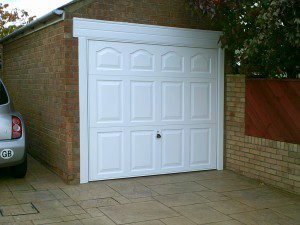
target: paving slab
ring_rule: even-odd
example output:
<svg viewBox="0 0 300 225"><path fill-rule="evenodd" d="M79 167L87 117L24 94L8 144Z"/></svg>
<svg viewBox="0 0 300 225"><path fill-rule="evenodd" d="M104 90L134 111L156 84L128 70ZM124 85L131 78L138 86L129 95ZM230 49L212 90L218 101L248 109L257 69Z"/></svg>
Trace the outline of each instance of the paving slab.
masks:
<svg viewBox="0 0 300 225"><path fill-rule="evenodd" d="M161 219L162 222L167 225L196 225L196 223L192 222L193 221L186 219L188 218L180 217L175 217L171 218Z"/></svg>
<svg viewBox="0 0 300 225"><path fill-rule="evenodd" d="M2 192L0 192L0 197L1 201L0 202L0 206L13 205L18 204L18 201L17 200L10 191L6 191L6 190Z"/></svg>
<svg viewBox="0 0 300 225"><path fill-rule="evenodd" d="M175 206L188 205L192 204L209 202L209 200L194 193L184 193L180 194L164 195L158 196L156 196L153 198L166 205L170 207Z"/></svg>
<svg viewBox="0 0 300 225"><path fill-rule="evenodd" d="M101 212L101 210L97 208L88 208L90 209L85 209L85 210L90 216L90 217L94 218L95 217L100 217L105 215Z"/></svg>
<svg viewBox="0 0 300 225"><path fill-rule="evenodd" d="M229 214L245 212L250 211L256 210L254 208L239 202L234 200L227 200L223 201L220 201L208 203L205 204L225 214Z"/></svg>
<svg viewBox="0 0 300 225"><path fill-rule="evenodd" d="M198 184L195 182L186 182L182 183L165 184L161 185L154 185L148 186L149 188L158 193L161 195L174 194L181 193L196 192L204 190L206 190L208 189L202 186L203 185Z"/></svg>
<svg viewBox="0 0 300 225"><path fill-rule="evenodd" d="M300 221L300 203L298 204L293 204L287 205L271 208L274 211L289 217L295 219L296 221Z"/></svg>
<svg viewBox="0 0 300 225"><path fill-rule="evenodd" d="M231 217L247 225L295 225L299 225L299 221L297 221L281 214L276 213L273 211L269 209L262 209L264 210L259 210L255 211L247 212L236 214L231 214Z"/></svg>
<svg viewBox="0 0 300 225"><path fill-rule="evenodd" d="M138 198L149 197L158 195L157 193L151 190L151 189L136 181L132 181L131 179L124 179L120 180L104 182L114 190L116 191L123 196L130 199L133 198Z"/></svg>
<svg viewBox="0 0 300 225"><path fill-rule="evenodd" d="M210 201L222 201L231 199L227 196L221 193L216 192L211 190L203 190L205 191L197 192L195 193L209 200Z"/></svg>
<svg viewBox="0 0 300 225"><path fill-rule="evenodd" d="M10 216L24 215L29 214L37 214L38 212L38 211L35 206L31 203L27 203L25 204L21 204L5 206L0 206L0 210L1 214L3 217Z"/></svg>
<svg viewBox="0 0 300 225"><path fill-rule="evenodd" d="M95 199L112 197L114 196L118 196L119 194L111 188L104 184L98 183L98 184L96 187L91 185L92 186L83 186L79 185L71 187L63 188L63 191L71 198L76 201L86 200Z"/></svg>
<svg viewBox="0 0 300 225"><path fill-rule="evenodd" d="M213 223L205 224L206 225L246 225L236 220L227 220L229 221L225 221Z"/></svg>
<svg viewBox="0 0 300 225"><path fill-rule="evenodd" d="M276 191L273 190L268 188L256 188L254 189L241 190L223 193L227 196L231 198L241 202L255 208L260 209L268 208L273 207L297 203L297 201L300 201L299 197L297 197Z"/></svg>
<svg viewBox="0 0 300 225"><path fill-rule="evenodd" d="M115 223L105 216L100 217L87 219L80 220L82 221L80 222L84 225L115 225Z"/></svg>
<svg viewBox="0 0 300 225"><path fill-rule="evenodd" d="M205 187L214 191L221 192L226 192L231 191L248 189L253 188L255 188L259 185L254 182L247 179L239 179L225 178L221 178L223 179L219 179L205 180L197 181L197 183Z"/></svg>
<svg viewBox="0 0 300 225"><path fill-rule="evenodd" d="M76 205L75 206L71 206L65 207L74 215L84 214L86 213L80 206Z"/></svg>
<svg viewBox="0 0 300 225"><path fill-rule="evenodd" d="M157 175L155 176L151 176L136 178L136 181L142 183L140 184L144 184L146 186L150 185L154 185L167 184L179 182L170 175Z"/></svg>
<svg viewBox="0 0 300 225"><path fill-rule="evenodd" d="M134 223L130 223L130 225L165 225L165 224L158 220L152 220L154 221L149 221Z"/></svg>
<svg viewBox="0 0 300 225"><path fill-rule="evenodd" d="M99 198L101 199L97 199L83 200L76 203L82 207L82 208L86 209L100 207L116 205L117 205L121 204L113 198Z"/></svg>
<svg viewBox="0 0 300 225"><path fill-rule="evenodd" d="M152 201L154 202L149 202L133 203L116 206L105 207L101 207L100 210L117 224L123 224L137 222L143 222L149 220L155 220L169 217L173 217L178 216L178 213L160 203L156 202Z"/></svg>
<svg viewBox="0 0 300 225"><path fill-rule="evenodd" d="M17 192L12 192L13 196L16 198L19 203L23 203L38 202L44 201L55 200L55 198L52 193L51 193L48 191L19 191Z"/></svg>
<svg viewBox="0 0 300 225"><path fill-rule="evenodd" d="M202 224L216 222L222 222L228 220L232 219L231 218L210 207L205 204L193 204L195 205L182 206L172 207L173 209L179 213L187 218L198 224Z"/></svg>

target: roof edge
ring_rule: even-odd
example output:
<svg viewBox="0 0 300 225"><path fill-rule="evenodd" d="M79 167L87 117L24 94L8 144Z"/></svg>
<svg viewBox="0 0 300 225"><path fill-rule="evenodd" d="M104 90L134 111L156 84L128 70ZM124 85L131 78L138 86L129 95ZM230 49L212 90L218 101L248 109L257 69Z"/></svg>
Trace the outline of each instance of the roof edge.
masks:
<svg viewBox="0 0 300 225"><path fill-rule="evenodd" d="M31 22L17 30L6 36L1 39L0 40L0 44L4 43L4 42L9 40L23 33L31 28L33 29L35 27L40 24L45 23L51 19L57 17L63 17L64 15L64 10L60 9L61 7L57 9L56 9L45 15Z"/></svg>

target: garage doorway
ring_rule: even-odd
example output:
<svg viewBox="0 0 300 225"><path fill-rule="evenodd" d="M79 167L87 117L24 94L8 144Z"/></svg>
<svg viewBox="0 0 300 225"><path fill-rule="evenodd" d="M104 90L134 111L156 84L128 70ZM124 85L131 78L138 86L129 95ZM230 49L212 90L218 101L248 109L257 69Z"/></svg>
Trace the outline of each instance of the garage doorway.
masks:
<svg viewBox="0 0 300 225"><path fill-rule="evenodd" d="M79 81L80 103L80 142L81 182L140 176L163 174L214 169L223 169L223 103L224 93L223 51L219 48L218 43L221 32L176 28L82 19L74 18L74 36L79 38Z"/></svg>

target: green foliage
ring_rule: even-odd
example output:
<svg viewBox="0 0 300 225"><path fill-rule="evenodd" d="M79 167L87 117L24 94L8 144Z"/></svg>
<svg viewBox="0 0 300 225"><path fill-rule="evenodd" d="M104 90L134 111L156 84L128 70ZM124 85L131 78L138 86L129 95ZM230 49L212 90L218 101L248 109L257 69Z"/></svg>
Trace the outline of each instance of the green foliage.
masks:
<svg viewBox="0 0 300 225"><path fill-rule="evenodd" d="M195 11L201 15L209 16L215 25L223 31L223 35L221 39L222 45L226 48L227 57L231 57L232 65L241 72L251 76L285 77L294 78L299 77L300 73L300 68L299 64L300 60L300 1L296 0L201 0L189 0L190 5Z"/></svg>
<svg viewBox="0 0 300 225"><path fill-rule="evenodd" d="M35 17L30 17L28 13L24 10L20 10L16 9L9 10L9 5L7 4L0 3L0 38L2 38L6 36L16 30L32 21Z"/></svg>

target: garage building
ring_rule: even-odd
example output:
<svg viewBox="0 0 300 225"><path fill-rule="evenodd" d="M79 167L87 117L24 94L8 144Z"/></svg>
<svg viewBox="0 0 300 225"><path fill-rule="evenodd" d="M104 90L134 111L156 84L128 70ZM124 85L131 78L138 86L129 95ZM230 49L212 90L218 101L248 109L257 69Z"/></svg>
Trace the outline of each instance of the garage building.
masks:
<svg viewBox="0 0 300 225"><path fill-rule="evenodd" d="M161 174L217 169L223 169L224 68L224 54L219 45L220 32L209 30L209 23L204 19L200 21L188 8L184 0L167 1L149 0L145 1L129 0L81 0L74 1L55 10L2 39L4 64L2 77L10 92L15 105L25 118L27 128L29 152L70 183Z"/></svg>

